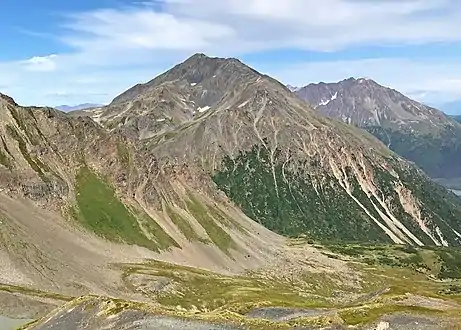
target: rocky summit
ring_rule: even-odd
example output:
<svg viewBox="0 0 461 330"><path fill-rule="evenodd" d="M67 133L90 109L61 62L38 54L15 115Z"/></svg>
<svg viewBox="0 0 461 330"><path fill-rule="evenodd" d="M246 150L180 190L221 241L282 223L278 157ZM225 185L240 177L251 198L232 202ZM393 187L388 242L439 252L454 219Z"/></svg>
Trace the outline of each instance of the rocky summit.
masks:
<svg viewBox="0 0 461 330"><path fill-rule="evenodd" d="M392 89L380 85L371 79L361 78L350 78L336 83L326 83L310 84L296 91L296 95L310 104L318 113L365 129L398 154L415 163L433 178L456 179L461 178L461 125L452 118L438 110L415 101Z"/></svg>
<svg viewBox="0 0 461 330"><path fill-rule="evenodd" d="M132 141L138 149L135 154L147 154L153 163L145 164L158 180L154 183L147 177L142 202L151 205L161 205L165 189L179 176L208 196L225 196L249 217L273 231L288 236L306 235L320 239L355 240L361 241L407 243L419 245L458 245L461 231L458 224L459 200L432 182L418 169L391 152L375 138L351 126L324 118L277 81L250 68L236 59L210 58L202 54L197 54L146 84L140 84L117 97L106 107L95 110L92 117L103 127ZM426 197L429 190L431 198Z"/></svg>
<svg viewBox="0 0 461 330"><path fill-rule="evenodd" d="M69 114L50 108L22 107L5 95L0 96L0 216L0 296L5 306L31 306L26 317L35 318L47 311L51 313L31 325L30 329L43 329L80 324L109 327L113 324L134 324L141 319L150 324L182 324L177 318L200 318L199 328L207 329L209 323L229 322L250 329L274 329L274 322L282 322L285 328L316 324L354 324L374 322L377 318L361 318L362 308L387 307L375 315L407 310L426 303L426 298L410 297L407 305L387 304L394 287L410 289L416 279L428 285L428 292L457 292L442 283L433 284L420 274L407 275L408 268L421 270L437 279L457 278L456 261L459 256L443 250L461 246L461 199L430 180L421 170L391 151L375 137L351 125L323 117L279 82L252 69L236 59L210 58L203 54L197 54L147 83L137 85L114 99L109 105ZM351 254L349 249L330 247L330 253L322 252L323 244L352 242L359 244L407 245L387 255L388 249L359 252L371 264L376 263L375 273L350 267L343 255ZM294 311L295 316L256 320L246 316L253 308L267 306L312 307L330 307L335 309ZM84 294L111 297L107 299L73 299ZM448 317L457 316L458 305L446 307ZM171 315L175 320L154 317L160 313ZM65 302L64 309L49 311ZM309 319L298 322L299 314Z"/></svg>

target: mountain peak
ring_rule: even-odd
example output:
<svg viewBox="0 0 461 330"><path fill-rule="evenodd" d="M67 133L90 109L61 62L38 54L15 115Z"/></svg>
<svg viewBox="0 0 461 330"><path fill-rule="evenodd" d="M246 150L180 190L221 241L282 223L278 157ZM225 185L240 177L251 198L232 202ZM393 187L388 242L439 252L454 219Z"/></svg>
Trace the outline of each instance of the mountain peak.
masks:
<svg viewBox="0 0 461 330"><path fill-rule="evenodd" d="M126 102L146 93L163 84L168 82L180 84L188 84L194 86L218 77L225 76L229 78L240 76L244 77L251 75L259 75L261 74L246 65L236 58L228 58L210 57L202 53L196 53L184 61L150 81L144 84L138 84L120 95L113 100L111 104Z"/></svg>
<svg viewBox="0 0 461 330"><path fill-rule="evenodd" d="M12 97L9 96L0 92L0 100L2 100L6 101L6 102L11 104L17 106L17 104Z"/></svg>

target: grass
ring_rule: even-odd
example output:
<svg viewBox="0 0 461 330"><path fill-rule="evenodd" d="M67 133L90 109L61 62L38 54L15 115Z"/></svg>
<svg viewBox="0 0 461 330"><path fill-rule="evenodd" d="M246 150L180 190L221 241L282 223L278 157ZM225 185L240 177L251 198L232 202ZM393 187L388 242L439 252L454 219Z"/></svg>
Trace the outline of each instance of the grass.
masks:
<svg viewBox="0 0 461 330"><path fill-rule="evenodd" d="M409 246L389 245L371 245L355 243L328 243L323 246L329 250L368 264L411 269L424 274L431 275L440 279L461 279L461 249L457 248L431 247L419 247L417 248Z"/></svg>
<svg viewBox="0 0 461 330"><path fill-rule="evenodd" d="M48 292L31 288L20 286L12 285L0 284L0 291L14 294L19 293L27 296L31 296L43 298L47 298L56 300L65 301L70 301L75 298L57 293Z"/></svg>
<svg viewBox="0 0 461 330"><path fill-rule="evenodd" d="M194 230L192 226L189 222L188 220L183 217L171 207L167 204L166 211L168 215L168 216L171 220L178 228L188 241L201 241L204 243L208 243L209 241L200 237Z"/></svg>
<svg viewBox="0 0 461 330"><path fill-rule="evenodd" d="M323 299L306 299L299 287L293 283L249 275L245 276L226 276L203 270L156 261L148 263L135 265L123 265L125 272L123 277L126 285L133 288L129 277L134 274L142 274L154 281L160 277L170 279L174 284L174 288L165 292L155 292L149 296L163 306L171 309L198 310L202 312L214 311L235 313L243 315L255 307L270 306L299 307L325 307L328 303Z"/></svg>
<svg viewBox="0 0 461 330"><path fill-rule="evenodd" d="M37 162L33 159L32 158L27 149L27 145L25 141L21 136L15 129L15 128L7 124L6 128L9 135L18 142L18 146L20 150L21 153L30 166L40 177L43 181L47 181L47 179L42 169Z"/></svg>
<svg viewBox="0 0 461 330"><path fill-rule="evenodd" d="M112 241L142 246L155 251L168 248L169 246L176 245L173 239L167 235L155 221L146 215L142 215L141 224L146 227L147 231L153 235L155 241L147 238L139 225L137 216L126 207L117 197L114 190L109 184L99 177L87 167L83 166L80 169L76 177L77 207L73 209L73 216L85 227L100 236Z"/></svg>
<svg viewBox="0 0 461 330"><path fill-rule="evenodd" d="M375 305L362 307L345 310L339 313L340 318L348 325L352 325L369 324L375 321L383 315L401 312L417 313L426 315L429 314L435 314L436 311L432 309L415 306L386 305L379 305Z"/></svg>
<svg viewBox="0 0 461 330"><path fill-rule="evenodd" d="M213 243L221 250L225 253L229 255L231 249L235 249L236 245L229 234L219 226L211 216L206 206L202 204L190 193L186 201L187 207L189 211L195 218L205 230L207 234Z"/></svg>
<svg viewBox="0 0 461 330"><path fill-rule="evenodd" d="M412 269L385 267L367 269L363 264L349 265L360 273L362 281L360 285L354 284L344 285L342 274L314 273L305 273L292 279L269 277L256 272L238 276L226 276L204 270L155 261L143 264L131 265L121 265L125 270L123 278L127 287L134 286L130 279L132 275L143 275L146 280L155 282L160 278L168 278L173 285L164 291L144 292L152 300L167 311L174 313L179 312L198 318L216 319L225 314L227 321L256 326L253 329L287 329L293 326L320 326L332 324L363 325L376 321L379 317L399 312L438 317L452 315L456 316L459 310L439 311L405 302L407 292L427 297L443 297L438 291L443 287L447 287L447 283L430 281L425 275L417 273ZM305 317L286 322L251 323L245 316L251 310L263 307L314 308L329 308L329 315ZM368 298L346 302L337 299L344 294L365 294ZM150 282L141 285L137 282L135 289L150 287L154 284ZM452 298L456 298L456 288L451 284ZM390 288L386 292L383 288Z"/></svg>

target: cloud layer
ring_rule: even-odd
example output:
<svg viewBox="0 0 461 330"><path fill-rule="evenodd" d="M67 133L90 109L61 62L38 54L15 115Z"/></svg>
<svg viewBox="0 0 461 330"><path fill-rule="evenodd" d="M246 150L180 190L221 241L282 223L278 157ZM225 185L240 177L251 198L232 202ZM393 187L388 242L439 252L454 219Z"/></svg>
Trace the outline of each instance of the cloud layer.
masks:
<svg viewBox="0 0 461 330"><path fill-rule="evenodd" d="M461 2L450 0L321 0L224 0L220 1L198 0L159 0L128 7L109 8L77 13L66 13L63 17L64 23L56 27L59 32L55 37L74 51L66 53L38 54L34 57L0 64L0 85L22 103L51 104L93 102L106 102L124 89L137 82L147 80L196 51L218 56L244 56L258 52L281 50L332 52L373 45L416 45L436 43L461 43ZM271 63L251 63L258 69L274 74L286 83L303 84L320 80L337 80L352 76L368 76L409 93L444 99L460 97L461 61L456 58L442 65L432 61L399 58L383 59L377 54L368 54L368 58L346 62L327 62L293 63L277 60Z"/></svg>

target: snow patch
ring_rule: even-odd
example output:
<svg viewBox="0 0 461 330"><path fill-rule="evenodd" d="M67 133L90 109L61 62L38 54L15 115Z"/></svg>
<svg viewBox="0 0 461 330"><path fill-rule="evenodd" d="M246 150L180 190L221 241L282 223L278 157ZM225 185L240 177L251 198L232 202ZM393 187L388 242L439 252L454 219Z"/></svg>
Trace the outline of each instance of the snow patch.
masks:
<svg viewBox="0 0 461 330"><path fill-rule="evenodd" d="M320 106L324 106L330 103L331 100L329 100L323 101L323 100L318 104Z"/></svg>
<svg viewBox="0 0 461 330"><path fill-rule="evenodd" d="M444 247L448 247L449 245L448 243L444 238L442 234L442 232L438 226L435 229L436 232L439 237L441 242Z"/></svg>
<svg viewBox="0 0 461 330"><path fill-rule="evenodd" d="M204 107L200 107L197 109L199 113L202 113L210 109L210 106L206 106Z"/></svg>
<svg viewBox="0 0 461 330"><path fill-rule="evenodd" d="M455 234L460 238L461 238L461 234L455 230L453 229L452 229Z"/></svg>
<svg viewBox="0 0 461 330"><path fill-rule="evenodd" d="M328 104L332 101L337 99L338 93L339 92L335 92L335 94L331 96L332 97L328 100L321 100L321 101L318 105L320 106L324 106Z"/></svg>

